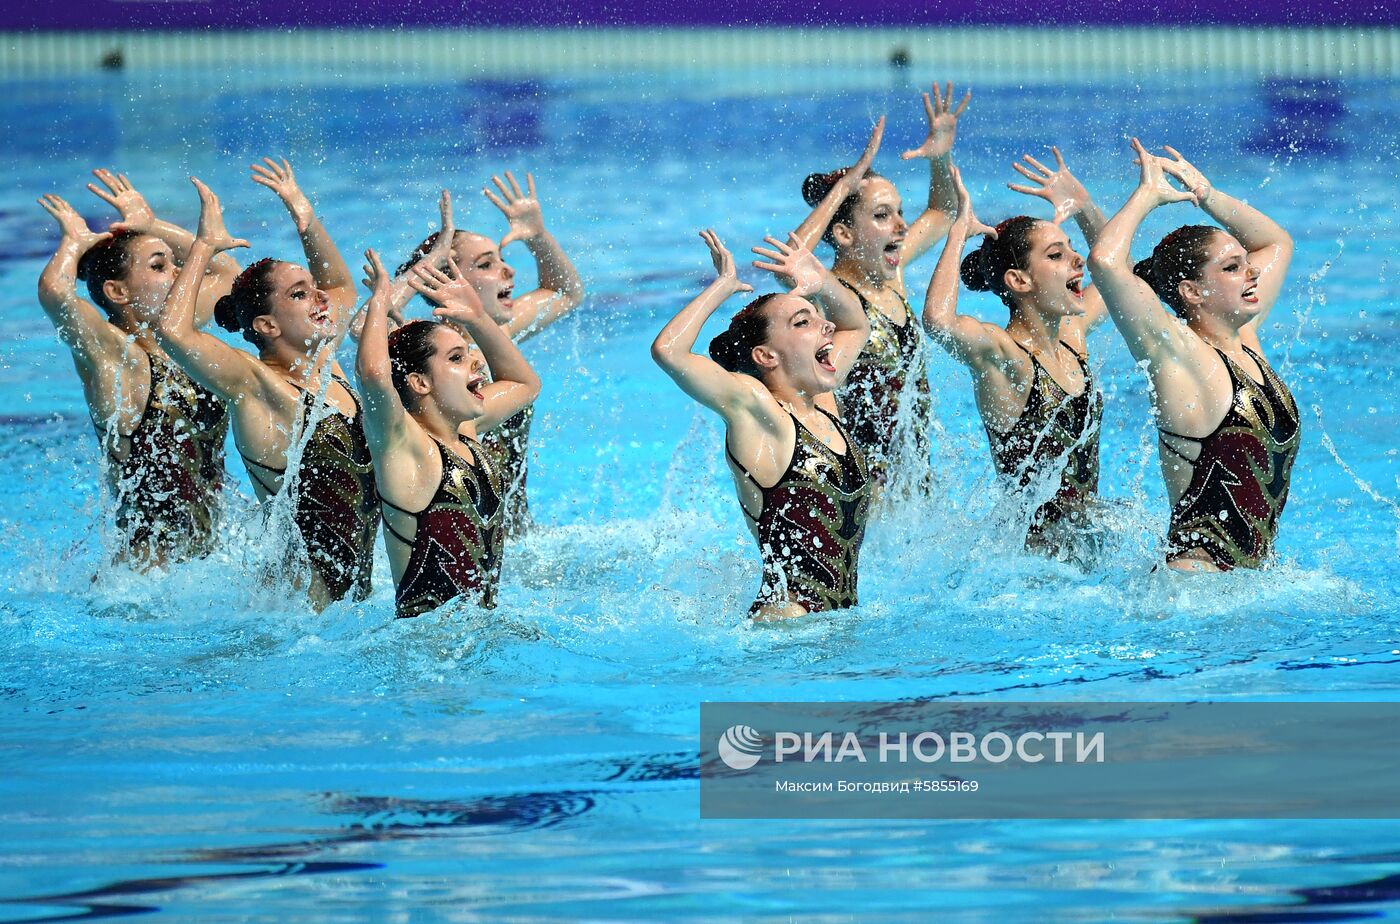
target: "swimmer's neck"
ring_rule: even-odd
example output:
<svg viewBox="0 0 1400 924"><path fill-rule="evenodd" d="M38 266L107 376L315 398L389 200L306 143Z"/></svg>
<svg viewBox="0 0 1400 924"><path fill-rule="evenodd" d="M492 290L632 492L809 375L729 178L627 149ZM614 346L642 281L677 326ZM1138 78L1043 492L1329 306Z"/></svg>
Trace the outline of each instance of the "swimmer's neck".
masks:
<svg viewBox="0 0 1400 924"><path fill-rule="evenodd" d="M1197 315L1190 320L1188 327L1209 345L1226 353L1239 355L1242 347L1241 329L1232 326L1222 318Z"/></svg>
<svg viewBox="0 0 1400 924"><path fill-rule="evenodd" d="M1041 352L1054 351L1061 338L1060 330L1062 318L1057 317L1049 317L1033 312L1014 311L1006 326L1007 332L1016 340L1026 346L1033 352Z"/></svg>
<svg viewBox="0 0 1400 924"><path fill-rule="evenodd" d="M464 425L475 420L475 418L454 418L445 414L433 403L420 401L411 414L415 421L431 436L443 444L450 446L457 442L462 433ZM475 434L475 428L471 427L471 433Z"/></svg>
<svg viewBox="0 0 1400 924"><path fill-rule="evenodd" d="M329 341L320 345L310 354L296 349L279 340L261 352L260 359L267 366L283 374L284 377L304 387L308 387L312 381L317 379L329 363L334 374L335 368L335 355Z"/></svg>
<svg viewBox="0 0 1400 924"><path fill-rule="evenodd" d="M864 287L877 291L884 291L889 285L888 281L884 278L882 270L877 266L872 268L863 265L848 255L844 254L836 260L832 270L834 275L857 288Z"/></svg>
<svg viewBox="0 0 1400 924"><path fill-rule="evenodd" d="M781 404L786 406L794 413L802 417L816 409L815 401L816 395L803 390L794 388L785 384L775 387L770 387L770 394Z"/></svg>

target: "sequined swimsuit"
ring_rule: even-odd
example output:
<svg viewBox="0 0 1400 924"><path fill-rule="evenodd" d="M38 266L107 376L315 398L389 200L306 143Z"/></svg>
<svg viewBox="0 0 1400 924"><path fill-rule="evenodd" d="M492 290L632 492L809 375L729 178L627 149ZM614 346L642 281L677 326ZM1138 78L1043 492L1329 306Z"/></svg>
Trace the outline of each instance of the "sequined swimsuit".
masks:
<svg viewBox="0 0 1400 924"><path fill-rule="evenodd" d="M528 468L528 444L534 409L532 404L517 413L486 434L481 435L480 441L494 451L501 461L506 488L505 503L505 532L508 537L517 537L526 533L533 524L529 508L526 487Z"/></svg>
<svg viewBox="0 0 1400 924"><path fill-rule="evenodd" d="M1245 352L1256 362L1263 376L1263 384L1255 381L1227 355L1216 347L1231 377L1232 403L1223 420L1210 435L1199 439L1161 429L1159 438L1164 449L1192 467L1191 482L1172 509L1168 538L1168 556L1201 549L1219 569L1258 568L1271 551L1279 519L1288 498L1290 474L1300 443L1300 418L1291 393L1262 357L1245 347ZM1200 452L1193 460L1167 438L1198 444Z"/></svg>
<svg viewBox="0 0 1400 924"><path fill-rule="evenodd" d="M869 511L872 480L861 449L836 418L823 410L837 428L847 446L844 455L835 452L792 416L797 438L788 468L774 486L765 488L739 463L726 444L726 454L733 465L757 488L763 498L759 516L755 519L745 508L744 515L754 523L763 563L762 587L750 611L751 617L768 604L794 602L811 613L857 606L858 559Z"/></svg>
<svg viewBox="0 0 1400 924"><path fill-rule="evenodd" d="M502 561L506 488L503 462L491 447L462 438L472 449L473 460L469 462L436 440L442 464L442 475L438 488L427 506L418 512L407 511L383 499L384 505L415 520L416 528L411 540L393 528L386 516L385 532L409 549L409 560L395 590L397 617L414 617L435 609L454 598L467 596L483 607L494 608Z"/></svg>
<svg viewBox="0 0 1400 924"><path fill-rule="evenodd" d="M229 422L225 402L192 380L166 357L149 352L150 384L145 408L123 454L116 441L98 425L99 438L107 447L107 472L117 503L117 524L126 537L129 547L141 557L167 556L180 560L208 552L218 518L218 499L223 479L224 444Z"/></svg>
<svg viewBox="0 0 1400 924"><path fill-rule="evenodd" d="M889 481L889 468L898 452L897 439L902 403L907 396L912 405L907 413L916 455L911 462L919 466L921 473L927 472L931 463L927 424L931 419L931 401L926 356L920 333L907 299L901 296L908 317L903 325L896 324L883 312L874 306L853 285L840 281L857 296L870 322L871 334L837 395L839 407L852 435L865 452L868 468L877 483L883 485Z"/></svg>
<svg viewBox="0 0 1400 924"><path fill-rule="evenodd" d="M294 518L306 548L310 566L320 577L333 601L352 595L357 601L369 595L372 569L374 537L380 521L380 508L371 458L363 427L363 410L357 393L339 376L335 378L351 396L357 410L353 419L333 409L318 421L303 450L298 471ZM257 474L256 469L285 476L286 469L275 469L243 455L250 475L268 495L278 493ZM310 401L305 401L302 420L311 412ZM307 397L314 393L295 385Z"/></svg>
<svg viewBox="0 0 1400 924"><path fill-rule="evenodd" d="M1061 470L1056 495L1038 508L1032 518L1032 535L1064 519L1075 521L1081 517L1084 504L1096 494L1099 475L1099 451L1103 401L1086 359L1062 340L1059 344L1074 355L1082 371L1085 385L1078 395L1069 395L1049 373L1034 354L1018 343L1031 360L1033 372L1025 408L1011 429L1000 433L987 424L985 428L996 471L1024 488L1055 469Z"/></svg>

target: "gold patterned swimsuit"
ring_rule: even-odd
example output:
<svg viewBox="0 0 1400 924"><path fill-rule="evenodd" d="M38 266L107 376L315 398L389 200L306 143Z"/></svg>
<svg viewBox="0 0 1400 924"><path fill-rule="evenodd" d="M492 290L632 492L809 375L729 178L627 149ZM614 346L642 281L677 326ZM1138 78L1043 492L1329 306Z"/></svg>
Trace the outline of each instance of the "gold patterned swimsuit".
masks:
<svg viewBox="0 0 1400 924"><path fill-rule="evenodd" d="M350 395L357 411L353 419L333 409L318 421L302 452L298 471L294 518L307 552L310 566L321 578L332 601L351 596L360 601L369 595L372 572L374 538L380 522L380 507L371 458L363 426L363 410L357 393L339 376L334 377ZM282 484L286 485L285 469L272 468L243 455L249 474L269 496L277 493L255 472L255 467L284 477ZM311 413L310 400L303 401L303 419ZM315 393L291 382L307 398Z"/></svg>
<svg viewBox="0 0 1400 924"><path fill-rule="evenodd" d="M815 436L789 411L797 434L789 466L774 487L764 488L734 457L726 443L726 454L733 465L759 490L763 504L756 520L744 509L745 516L753 522L763 562L763 583L750 612L751 617L768 604L792 602L812 613L857 606L858 559L869 512L872 481L859 444L850 437L837 418L822 410L836 427L847 447L840 455Z"/></svg>
<svg viewBox="0 0 1400 924"><path fill-rule="evenodd" d="M907 317L903 325L896 324L883 312L874 306L851 283L840 281L857 296L870 322L871 334L837 395L838 405L850 431L864 451L871 475L881 486L889 481L889 469L898 450L895 444L903 401L908 396L916 456L911 462L925 473L930 467L930 448L928 432L932 406L927 371L926 353L922 347L921 335L908 302L901 294Z"/></svg>
<svg viewBox="0 0 1400 924"><path fill-rule="evenodd" d="M494 451L501 462L506 489L505 500L505 534L509 537L520 537L533 525L526 490L529 436L535 408L531 405L523 409L486 434L481 435L480 441Z"/></svg>
<svg viewBox="0 0 1400 924"><path fill-rule="evenodd" d="M147 402L137 426L127 440L126 452L120 452L118 441L96 424L99 438L107 448L107 473L117 502L117 524L126 537L128 545L138 558L168 557L178 561L208 552L218 519L218 500L223 478L224 443L229 423L225 402L195 382L165 356L148 352L150 383Z"/></svg>
<svg viewBox="0 0 1400 924"><path fill-rule="evenodd" d="M496 452L482 443L461 438L472 450L473 460L469 462L436 440L443 470L439 486L427 506L418 512L407 511L386 500L381 501L389 508L414 519L416 526L412 540L391 527L388 517L384 520L385 532L410 550L409 560L396 588L396 612L398 617L414 617L430 611L458 597L467 596L481 607L494 608L500 576L504 538L505 495L504 468Z"/></svg>
<svg viewBox="0 0 1400 924"><path fill-rule="evenodd" d="M1061 340L1059 344L1076 357L1082 371L1085 385L1078 395L1069 395L1049 373L1034 354L1018 343L1031 360L1033 372L1025 407L1015 424L1004 433L985 425L996 471L1024 488L1057 468L1061 471L1056 495L1036 510L1031 521L1031 536L1061 521L1081 519L1085 503L1096 494L1099 477L1099 451L1103 401L1085 357Z"/></svg>
<svg viewBox="0 0 1400 924"><path fill-rule="evenodd" d="M1223 420L1210 435L1202 438L1190 437L1159 428L1161 445L1193 469L1190 484L1172 509L1168 538L1168 556L1202 549L1219 569L1257 568L1270 553L1280 517L1287 500L1291 470L1299 450L1301 428L1297 407L1289 390L1263 358L1246 347L1244 351L1255 360L1263 376L1263 383L1256 382L1224 352L1216 348L1231 376L1232 403ZM1170 441L1198 444L1200 451L1193 460Z"/></svg>

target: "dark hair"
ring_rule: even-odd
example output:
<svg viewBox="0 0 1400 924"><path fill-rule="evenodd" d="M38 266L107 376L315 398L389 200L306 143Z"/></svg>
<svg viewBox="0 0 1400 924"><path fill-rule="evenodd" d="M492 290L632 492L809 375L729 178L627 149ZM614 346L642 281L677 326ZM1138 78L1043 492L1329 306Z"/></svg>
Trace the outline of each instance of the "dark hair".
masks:
<svg viewBox="0 0 1400 924"><path fill-rule="evenodd" d="M111 318L114 308L103 290L105 283L110 280L123 281L131 270L131 251L136 241L148 235L129 230L124 230L116 233L110 238L96 244L80 258L77 269L77 278L86 282L90 298Z"/></svg>
<svg viewBox="0 0 1400 924"><path fill-rule="evenodd" d="M996 226L997 238L984 237L979 247L967 255L961 263L960 274L964 285L974 291L992 291L1009 307L1014 307L1012 294L1004 278L1010 269L1025 269L1032 249L1031 234L1041 220L1030 216L1021 215L1006 219Z"/></svg>
<svg viewBox="0 0 1400 924"><path fill-rule="evenodd" d="M279 261L271 258L263 258L246 267L234 281L228 294L221 297L215 305L214 319L220 327L231 332L241 332L245 340L261 348L262 344L261 338L252 328L253 319L270 313L270 303L273 290L271 275Z"/></svg>
<svg viewBox="0 0 1400 924"><path fill-rule="evenodd" d="M767 342L769 330L769 321L765 309L769 302L778 297L782 293L769 293L754 300L733 316L727 329L711 340L708 350L710 357L727 371L757 376L761 373L752 356L752 349Z"/></svg>
<svg viewBox="0 0 1400 924"><path fill-rule="evenodd" d="M397 268L394 275L399 276L405 273L426 256L436 243L440 235L441 231L434 231L413 250L406 261ZM454 233L454 241L457 236L469 233L461 229L456 229Z"/></svg>
<svg viewBox="0 0 1400 924"><path fill-rule="evenodd" d="M841 168L828 173L815 173L808 176L802 184L802 195L808 206L815 207L821 203L840 179L845 176L848 168ZM839 205L831 221L823 232L822 240L834 247L836 243L831 227L838 223L849 224L854 210L860 199L860 191L859 186L856 192L845 198ZM868 169L861 179L880 178L880 174Z"/></svg>
<svg viewBox="0 0 1400 924"><path fill-rule="evenodd" d="M388 336L388 349L390 360L392 383L405 407L410 409L418 397L408 388L407 379L410 374L425 372L429 361L436 351L432 338L437 328L444 326L442 322L431 320L415 320L392 331Z"/></svg>
<svg viewBox="0 0 1400 924"><path fill-rule="evenodd" d="M1208 242L1220 229L1213 226L1195 225L1181 227L1171 232L1156 245L1151 256L1134 265L1133 272L1148 283L1156 295L1180 317L1185 317L1185 303L1180 294L1179 285L1181 281L1199 279L1202 270L1209 260Z"/></svg>

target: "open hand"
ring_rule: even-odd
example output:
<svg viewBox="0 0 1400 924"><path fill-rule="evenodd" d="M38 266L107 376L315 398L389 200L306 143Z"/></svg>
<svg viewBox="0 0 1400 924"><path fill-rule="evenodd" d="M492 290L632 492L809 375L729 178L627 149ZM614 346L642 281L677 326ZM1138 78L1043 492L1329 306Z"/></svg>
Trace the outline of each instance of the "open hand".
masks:
<svg viewBox="0 0 1400 924"><path fill-rule="evenodd" d="M86 186L90 191L116 209L120 215L120 220L111 224L109 228L112 232L130 231L140 233L150 233L156 223L156 216L144 198L130 183L125 175L99 168L92 172L104 185L105 190L91 183Z"/></svg>
<svg viewBox="0 0 1400 924"><path fill-rule="evenodd" d="M731 294L739 292L753 292L753 287L739 280L735 263L731 254L712 230L707 229L700 232L700 236L709 249L717 275L717 281L724 282Z"/></svg>
<svg viewBox="0 0 1400 924"><path fill-rule="evenodd" d="M819 292L825 281L826 269L810 250L804 248L794 233L790 234L786 244L770 236L764 238L765 243L769 244L771 249L759 247L751 248L754 253L766 258L770 262L754 261L755 268L766 270L775 274L781 284L788 286L790 295L806 297Z"/></svg>
<svg viewBox="0 0 1400 924"><path fill-rule="evenodd" d="M483 188L483 194L504 213L510 223L508 233L501 239L498 249L503 251L508 244L516 240L530 241L544 233L544 224L532 174L526 173L528 194L521 189L513 174L508 171L504 174L509 185L497 176L492 175L492 181L500 191L500 197L487 188Z"/></svg>
<svg viewBox="0 0 1400 924"><path fill-rule="evenodd" d="M1171 184L1164 169L1165 160L1150 154L1135 136L1130 142L1139 156L1133 161L1140 166L1140 180L1138 189L1147 193L1156 205L1182 201L1194 201L1196 197L1192 192L1178 189Z"/></svg>
<svg viewBox="0 0 1400 924"><path fill-rule="evenodd" d="M299 233L305 233L314 219L314 210L309 200L300 189L295 178L292 168L286 159L282 159L280 164L269 157L265 157L263 165L255 164L250 165L253 172L252 181L273 190L279 197L292 215Z"/></svg>
<svg viewBox="0 0 1400 924"><path fill-rule="evenodd" d="M958 201L958 212L956 221L965 223L967 237L983 235L994 240L998 239L998 232L993 228L981 222L974 213L969 193L961 179L960 171L956 167L952 167L950 171Z"/></svg>
<svg viewBox="0 0 1400 924"><path fill-rule="evenodd" d="M1163 170L1180 181L1186 189L1190 190L1199 205L1204 203L1212 191L1212 185L1208 179L1176 150L1170 146L1164 146L1164 150L1174 158L1173 161L1158 158Z"/></svg>
<svg viewBox="0 0 1400 924"><path fill-rule="evenodd" d="M408 281L411 287L437 306L433 311L434 316L464 323L489 322L477 293L465 279L455 261L449 258L448 267L449 274L420 262L411 269Z"/></svg>
<svg viewBox="0 0 1400 924"><path fill-rule="evenodd" d="M85 253L97 244L113 237L110 232L94 233L88 226L85 219L65 200L55 195L47 194L36 201L58 222L64 239L78 243L80 254Z"/></svg>
<svg viewBox="0 0 1400 924"><path fill-rule="evenodd" d="M1057 147L1052 146L1051 150L1057 162L1057 169L1053 171L1027 153L1022 158L1030 167L1014 161L1012 167L1036 186L1008 183L1010 190L1047 200L1054 208L1053 224L1059 225L1067 219L1080 213L1091 201L1089 194L1083 185L1070 171Z"/></svg>
<svg viewBox="0 0 1400 924"><path fill-rule="evenodd" d="M201 201L201 211L196 239L205 242L217 252L249 246L246 240L233 238L225 227L219 198L203 183L195 177L190 177L197 190Z"/></svg>
<svg viewBox="0 0 1400 924"><path fill-rule="evenodd" d="M941 93L936 82L932 85L933 96L923 92L922 98L929 124L929 134L921 146L904 152L900 159L907 160L919 158L934 159L943 157L950 153L956 136L957 122L970 101L972 91L967 91L956 109L952 109L953 85L949 80L945 93Z"/></svg>

